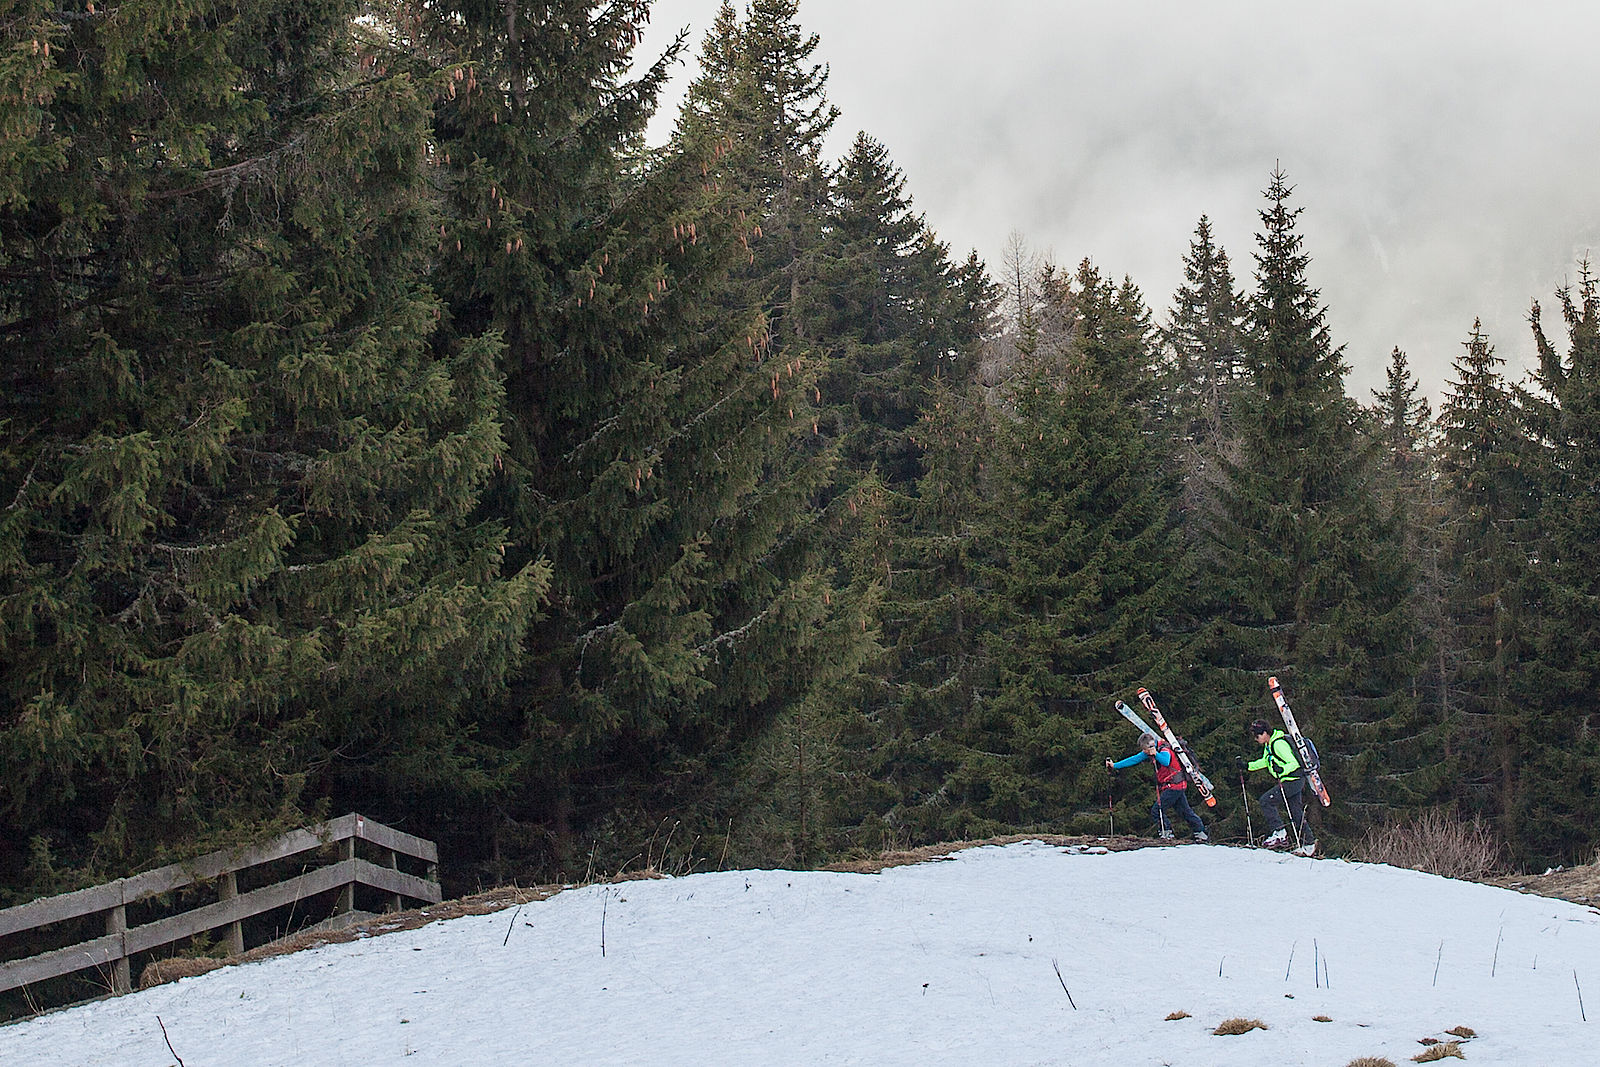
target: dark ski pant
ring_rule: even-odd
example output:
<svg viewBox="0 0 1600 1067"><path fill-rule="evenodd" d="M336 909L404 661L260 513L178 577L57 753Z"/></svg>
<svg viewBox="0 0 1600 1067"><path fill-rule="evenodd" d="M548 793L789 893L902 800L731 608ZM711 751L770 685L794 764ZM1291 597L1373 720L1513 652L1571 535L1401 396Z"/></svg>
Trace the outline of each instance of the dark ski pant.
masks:
<svg viewBox="0 0 1600 1067"><path fill-rule="evenodd" d="M1298 842L1305 845L1314 841L1315 837L1309 822L1305 817L1303 790L1303 778L1291 778L1281 782L1260 797L1260 802L1267 820L1269 833L1282 829L1285 824L1279 808L1280 803L1286 803L1290 817L1298 831Z"/></svg>
<svg viewBox="0 0 1600 1067"><path fill-rule="evenodd" d="M1158 830L1171 830L1175 821L1172 814L1168 814L1169 809L1186 821L1194 833L1202 833L1206 831L1203 821L1192 809L1187 799L1186 789L1163 789L1158 792L1158 801L1151 808L1152 819Z"/></svg>

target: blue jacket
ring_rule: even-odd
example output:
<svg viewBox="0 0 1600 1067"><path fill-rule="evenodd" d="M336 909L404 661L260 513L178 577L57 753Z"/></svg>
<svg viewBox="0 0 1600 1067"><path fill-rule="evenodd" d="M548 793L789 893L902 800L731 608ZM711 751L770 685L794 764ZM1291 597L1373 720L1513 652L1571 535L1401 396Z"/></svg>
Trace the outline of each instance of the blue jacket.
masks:
<svg viewBox="0 0 1600 1067"><path fill-rule="evenodd" d="M1113 769L1125 769L1145 761L1150 758L1142 749L1131 756L1112 764ZM1163 748L1158 750L1154 758L1161 767L1166 767L1171 764L1172 754L1169 750Z"/></svg>

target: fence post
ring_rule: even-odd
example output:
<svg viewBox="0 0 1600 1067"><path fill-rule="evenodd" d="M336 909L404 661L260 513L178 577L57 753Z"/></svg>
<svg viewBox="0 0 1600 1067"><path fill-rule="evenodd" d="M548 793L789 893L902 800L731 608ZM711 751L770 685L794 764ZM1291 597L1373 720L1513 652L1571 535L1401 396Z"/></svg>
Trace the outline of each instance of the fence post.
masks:
<svg viewBox="0 0 1600 1067"><path fill-rule="evenodd" d="M354 897L355 883L353 878L341 888L336 909L337 913L342 914L354 911ZM340 859L353 861L356 856L356 839L354 835L340 842L339 851Z"/></svg>
<svg viewBox="0 0 1600 1067"><path fill-rule="evenodd" d="M236 920L228 925L225 937L228 954L233 957L244 953L244 943L241 920ZM238 896L236 872L227 870L220 876L219 891L219 901L233 900Z"/></svg>
<svg viewBox="0 0 1600 1067"><path fill-rule="evenodd" d="M119 935L118 957L111 963L112 977L112 992L116 994L131 992L131 976L130 963L126 953L126 943L125 934L127 929L126 906L125 901L119 892L118 903L107 912L106 931L108 935Z"/></svg>
<svg viewBox="0 0 1600 1067"><path fill-rule="evenodd" d="M403 910L403 900L401 894L395 893L391 895L391 911L398 912ZM388 853L389 867L394 870L399 870L398 853L392 849L388 849Z"/></svg>

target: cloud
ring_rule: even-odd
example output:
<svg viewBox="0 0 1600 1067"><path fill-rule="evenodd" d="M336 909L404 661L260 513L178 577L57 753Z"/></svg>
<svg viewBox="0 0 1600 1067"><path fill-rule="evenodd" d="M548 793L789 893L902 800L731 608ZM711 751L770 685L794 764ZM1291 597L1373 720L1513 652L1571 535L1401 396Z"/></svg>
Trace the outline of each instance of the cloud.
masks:
<svg viewBox="0 0 1600 1067"><path fill-rule="evenodd" d="M1593 192L1600 167L1600 97L1591 84L1600 7L1572 2L1265 3L1256 0L1154 1L1114 5L1063 0L802 0L801 23L822 39L816 58L830 66L829 97L843 110L832 151L840 153L858 128L883 142L905 174L918 209L958 253L974 247L994 266L1012 229L1068 265L1087 255L1112 275L1130 274L1163 318L1195 223L1208 213L1242 283L1249 282L1260 193L1279 162L1295 185L1315 285L1322 290L1336 339L1347 344L1353 396L1381 386L1391 347L1404 348L1426 391L1437 398L1476 316L1514 367L1533 358L1526 308L1576 276L1578 258L1600 247L1600 200ZM657 0L648 50L688 23L697 43L716 12L717 0Z"/></svg>

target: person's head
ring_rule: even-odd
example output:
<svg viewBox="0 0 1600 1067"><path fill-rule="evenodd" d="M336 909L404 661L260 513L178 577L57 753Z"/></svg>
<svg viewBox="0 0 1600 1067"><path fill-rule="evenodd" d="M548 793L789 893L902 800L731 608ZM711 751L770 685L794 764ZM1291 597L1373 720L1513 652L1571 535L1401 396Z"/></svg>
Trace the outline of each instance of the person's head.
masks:
<svg viewBox="0 0 1600 1067"><path fill-rule="evenodd" d="M1141 735L1141 746L1145 752L1152 753L1156 751L1158 746L1155 736L1147 733Z"/></svg>
<svg viewBox="0 0 1600 1067"><path fill-rule="evenodd" d="M1263 720L1257 719L1252 722L1248 728L1249 735L1258 742L1263 743L1270 734L1270 729L1267 723Z"/></svg>

